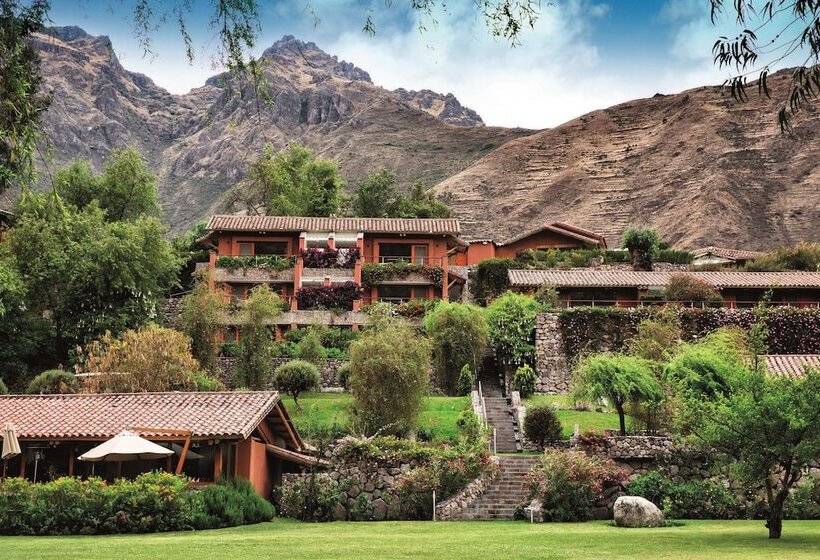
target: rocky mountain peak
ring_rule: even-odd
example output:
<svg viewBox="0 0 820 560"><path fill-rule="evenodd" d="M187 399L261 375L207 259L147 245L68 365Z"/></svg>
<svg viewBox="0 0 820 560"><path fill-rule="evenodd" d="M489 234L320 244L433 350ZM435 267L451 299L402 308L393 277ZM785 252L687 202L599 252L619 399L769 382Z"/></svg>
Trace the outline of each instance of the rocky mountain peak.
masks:
<svg viewBox="0 0 820 560"><path fill-rule="evenodd" d="M318 71L328 72L332 75L346 79L372 83L369 73L349 62L339 60L337 56L328 54L317 46L314 42L308 42L298 39L291 35L285 35L263 52L262 58L277 58L284 59L304 67L309 74Z"/></svg>

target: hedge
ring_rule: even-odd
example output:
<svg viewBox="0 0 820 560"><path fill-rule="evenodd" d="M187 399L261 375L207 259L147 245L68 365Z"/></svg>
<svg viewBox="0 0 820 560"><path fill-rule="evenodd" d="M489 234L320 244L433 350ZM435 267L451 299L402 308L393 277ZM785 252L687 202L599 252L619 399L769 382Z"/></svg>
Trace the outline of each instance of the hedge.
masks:
<svg viewBox="0 0 820 560"><path fill-rule="evenodd" d="M584 354L605 351L620 351L635 333L641 320L650 318L661 310L657 307L630 308L608 307L576 307L561 311L559 322L566 353L572 359ZM768 309L765 322L768 330L768 352L774 354L820 354L820 309L810 308L774 307ZM705 309L679 308L677 311L684 339L689 341L697 339L721 327L732 325L747 329L756 322L755 310L748 309L709 308Z"/></svg>
<svg viewBox="0 0 820 560"><path fill-rule="evenodd" d="M216 528L268 521L274 516L273 506L257 494L247 481L236 479L210 486L201 491L192 489L187 478L163 472L143 473L134 480L119 479L109 485L96 476L85 480L72 477L63 477L47 483L33 483L20 478L8 478L0 482L0 535L43 535L141 533Z"/></svg>
<svg viewBox="0 0 820 560"><path fill-rule="evenodd" d="M294 267L296 260L294 256L286 257L275 255L261 255L257 256L221 256L216 261L216 267L221 268L225 268L232 272L239 269L246 270L252 268L259 268L271 272L286 270Z"/></svg>
<svg viewBox="0 0 820 560"><path fill-rule="evenodd" d="M381 282L386 281L405 278L409 275L415 273L420 274L428 279L435 287L440 288L443 286L444 278L443 268L436 266L431 266L415 263L403 261L395 261L397 262L375 263L370 263L363 265L361 275L361 283L364 288L370 288Z"/></svg>
<svg viewBox="0 0 820 560"><path fill-rule="evenodd" d="M296 293L297 304L300 310L326 309L352 310L354 302L362 297L362 289L353 282L347 282L340 284L335 284L328 286L310 286L299 289Z"/></svg>

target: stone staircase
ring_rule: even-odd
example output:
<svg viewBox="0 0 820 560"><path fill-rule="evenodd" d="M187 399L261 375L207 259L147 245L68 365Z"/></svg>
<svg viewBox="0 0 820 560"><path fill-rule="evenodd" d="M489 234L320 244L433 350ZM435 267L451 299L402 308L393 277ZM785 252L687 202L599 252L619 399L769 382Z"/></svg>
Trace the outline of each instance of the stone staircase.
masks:
<svg viewBox="0 0 820 560"><path fill-rule="evenodd" d="M511 401L505 394L500 375L494 356L489 355L484 358L478 378L480 380L486 409L486 417L490 428L495 430L495 439L496 451L500 453L510 453L522 451L522 440L517 418L511 405Z"/></svg>
<svg viewBox="0 0 820 560"><path fill-rule="evenodd" d="M527 484L527 474L540 458L535 455L520 455L498 455L499 473L497 477L487 483L486 489L482 493L456 512L452 512L447 518L451 520L512 520L517 506L525 501L529 493L529 488Z"/></svg>

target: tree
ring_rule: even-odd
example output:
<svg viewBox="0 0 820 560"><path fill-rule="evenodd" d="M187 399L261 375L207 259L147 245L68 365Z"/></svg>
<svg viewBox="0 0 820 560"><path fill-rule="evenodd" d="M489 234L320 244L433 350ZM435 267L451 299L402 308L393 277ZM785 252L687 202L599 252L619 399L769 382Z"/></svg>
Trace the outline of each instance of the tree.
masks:
<svg viewBox="0 0 820 560"><path fill-rule="evenodd" d="M33 378L26 389L26 393L31 394L74 394L80 392L81 384L77 377L72 373L68 371L58 369L44 371Z"/></svg>
<svg viewBox="0 0 820 560"><path fill-rule="evenodd" d="M627 404L633 402L658 402L664 397L661 385L653 374L651 365L648 361L630 356L616 354L612 355L601 354L585 357L575 369L573 394L576 399L595 401L605 398L618 412L621 435L626 435L625 410Z"/></svg>
<svg viewBox="0 0 820 560"><path fill-rule="evenodd" d="M532 360L534 352L534 332L537 314L540 310L540 306L532 297L511 292L507 292L492 302L486 309L486 317L488 326L489 340L501 362L508 366L518 366Z"/></svg>
<svg viewBox="0 0 820 560"><path fill-rule="evenodd" d="M394 217L396 210L396 204L399 194L396 184L396 175L391 171L384 168L368 176L357 184L352 200L352 209L354 216L363 217Z"/></svg>
<svg viewBox="0 0 820 560"><path fill-rule="evenodd" d="M665 300L673 302L688 302L718 305L724 301L720 294L712 285L707 282L689 274L681 273L677 273L670 276L664 292Z"/></svg>
<svg viewBox="0 0 820 560"><path fill-rule="evenodd" d="M486 305L495 298L507 291L509 288L509 279L508 277L509 269L513 267L513 260L504 258L492 258L483 260L476 266L475 271L470 281L470 292L475 301L480 305Z"/></svg>
<svg viewBox="0 0 820 560"><path fill-rule="evenodd" d="M40 194L28 191L24 193L18 207L18 219L10 232L8 244L27 290L27 306L36 314L47 317L56 334L55 343L59 359L65 359L69 348L97 338L108 330L115 334L143 324L155 315L158 298L168 290L176 280L178 261L165 238L165 228L154 217L140 217L126 222L110 222L95 203L79 210L65 203L56 191Z"/></svg>
<svg viewBox="0 0 820 560"><path fill-rule="evenodd" d="M512 386L514 390L519 392L521 398L526 398L535 393L537 386L538 376L529 364L523 364L517 368L512 380Z"/></svg>
<svg viewBox="0 0 820 560"><path fill-rule="evenodd" d="M682 332L679 319L675 308L670 306L664 306L658 315L649 319L643 319L638 325L635 336L627 341L627 348L630 355L656 362L666 361L681 342Z"/></svg>
<svg viewBox="0 0 820 560"><path fill-rule="evenodd" d="M354 401L352 410L356 426L368 435L380 432L405 436L414 431L424 398L429 386L430 358L430 343L418 334L413 327L401 320L383 321L378 328L368 328L357 341L350 345L350 369L349 384Z"/></svg>
<svg viewBox="0 0 820 560"><path fill-rule="evenodd" d="M228 202L243 205L250 211L275 215L318 216L331 216L339 213L344 182L334 161L317 158L311 150L299 144L292 144L276 154L270 145L265 146L262 155L250 165L247 177L229 193Z"/></svg>
<svg viewBox="0 0 820 560"><path fill-rule="evenodd" d="M658 249L661 242L660 237L654 229L648 228L628 228L623 235L623 247L628 249L633 262L633 269L652 271L653 255Z"/></svg>
<svg viewBox="0 0 820 560"><path fill-rule="evenodd" d="M85 347L81 369L87 373L104 374L96 380L99 392L155 392L181 390L195 390L197 386L196 376L201 366L191 354L191 340L185 334L171 329L151 325L138 330L128 330L116 339L109 333Z"/></svg>
<svg viewBox="0 0 820 560"><path fill-rule="evenodd" d="M547 442L553 442L561 439L562 431L562 427L555 410L551 405L544 404L527 407L526 414L523 427L526 438L535 443L542 449Z"/></svg>
<svg viewBox="0 0 820 560"><path fill-rule="evenodd" d="M0 245L0 320L4 315L21 310L24 306L25 286L16 266L13 256Z"/></svg>
<svg viewBox="0 0 820 560"><path fill-rule="evenodd" d="M415 182L410 192L409 197L402 195L398 196L395 203L395 217L412 218L448 218L452 215L447 205L436 198L432 190L426 189L423 183L420 180Z"/></svg>
<svg viewBox="0 0 820 560"><path fill-rule="evenodd" d="M160 217L160 211L157 193L157 182L155 176L140 153L133 149L120 149L113 152L108 156L103 174L96 175L87 161L78 160L55 174L54 183L55 187L65 202L81 209L95 202L105 213L108 221L132 220L145 216Z"/></svg>
<svg viewBox="0 0 820 560"><path fill-rule="evenodd" d="M216 371L216 366L219 349L218 336L222 328L222 321L225 310L225 305L217 293L210 289L208 275L203 275L198 280L193 290L182 298L179 320L182 330L192 339L192 353L204 369L211 372Z"/></svg>
<svg viewBox="0 0 820 560"><path fill-rule="evenodd" d="M38 52L29 40L33 33L43 30L50 4L46 0L35 0L26 6L17 0L0 0L0 103L0 194L12 186L25 186L30 184L34 175L34 155L40 132L40 117L49 105L49 98L41 93L42 79L40 73Z"/></svg>
<svg viewBox="0 0 820 560"><path fill-rule="evenodd" d="M820 456L820 371L811 368L800 378L788 378L784 376L768 376L759 371L744 369L741 374L730 378L727 391L710 399L690 393L684 401L684 410L687 417L684 434L707 449L719 451L743 479L764 487L768 512L766 524L771 539L780 538L782 531L783 508L790 491L809 468L817 466Z"/></svg>
<svg viewBox="0 0 820 560"><path fill-rule="evenodd" d="M457 381L457 395L469 395L475 387L476 377L469 365L465 364L460 371Z"/></svg>
<svg viewBox="0 0 820 560"><path fill-rule="evenodd" d="M269 325L282 311L282 302L278 295L272 291L267 284L261 284L252 289L248 297L243 303L239 314L240 334L240 344L237 365L237 371L240 382L243 386L254 389L261 389L269 379L271 374L273 351L272 339Z"/></svg>
<svg viewBox="0 0 820 560"><path fill-rule="evenodd" d="M318 368L312 363L302 360L292 360L277 367L274 373L272 381L275 388L291 396L297 409L302 410L298 402L298 397L300 393L318 388L320 384L321 378Z"/></svg>
<svg viewBox="0 0 820 560"><path fill-rule="evenodd" d="M779 102L778 121L782 130L789 130L794 116L802 109L812 105L820 93L820 3L814 0L732 0L731 5L738 25L744 28L733 38L722 36L717 39L712 50L715 64L722 68L730 69L737 73L724 82L730 87L732 96L739 101L746 101L749 76L757 75L759 94L772 97L768 85L768 75L775 65L795 53L799 54L803 61L793 72L791 90ZM711 0L711 21L715 24L725 9L726 0Z"/></svg>
<svg viewBox="0 0 820 560"><path fill-rule="evenodd" d="M296 357L302 360L313 364L318 367L323 366L326 361L326 353L321 341L319 330L318 328L310 327L307 332L299 341L296 345L295 352Z"/></svg>
<svg viewBox="0 0 820 560"><path fill-rule="evenodd" d="M456 394L458 390L458 381L460 373L466 365L473 371L477 371L488 343L488 326L482 310L473 305L442 301L424 317L423 326L432 344L434 369L443 388L449 394Z"/></svg>

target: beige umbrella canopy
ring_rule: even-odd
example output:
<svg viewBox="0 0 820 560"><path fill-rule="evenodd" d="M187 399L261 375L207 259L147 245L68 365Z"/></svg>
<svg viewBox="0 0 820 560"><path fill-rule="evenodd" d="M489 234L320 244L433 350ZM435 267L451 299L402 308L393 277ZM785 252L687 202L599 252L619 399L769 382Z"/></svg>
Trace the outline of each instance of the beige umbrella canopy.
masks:
<svg viewBox="0 0 820 560"><path fill-rule="evenodd" d="M0 457L3 460L13 458L21 453L21 449L18 441L15 427L10 423L6 423L2 433L3 439L2 454Z"/></svg>
<svg viewBox="0 0 820 560"><path fill-rule="evenodd" d="M80 460L93 462L106 461L110 462L136 460L145 460L165 458L174 454L173 450L161 446L145 439L128 430L121 432L109 440L97 446L80 456Z"/></svg>

